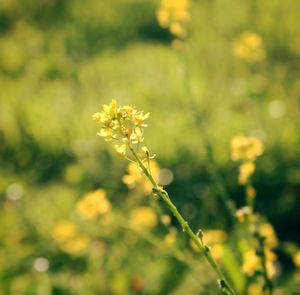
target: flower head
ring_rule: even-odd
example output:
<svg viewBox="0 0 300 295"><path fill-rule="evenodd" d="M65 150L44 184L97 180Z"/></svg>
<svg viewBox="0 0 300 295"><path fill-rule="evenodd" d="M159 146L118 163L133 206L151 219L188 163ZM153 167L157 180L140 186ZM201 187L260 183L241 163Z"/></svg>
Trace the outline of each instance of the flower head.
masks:
<svg viewBox="0 0 300 295"><path fill-rule="evenodd" d="M70 254L77 254L81 252L86 249L89 243L89 238L84 234L79 233L78 229L76 225L68 221L63 221L56 224L52 231L52 237L55 242L61 250Z"/></svg>
<svg viewBox="0 0 300 295"><path fill-rule="evenodd" d="M237 135L232 138L231 143L231 157L233 161L238 161L240 160L245 161L250 160L248 161L253 161L264 152L264 147L260 139L259 139L255 137L249 137L242 135Z"/></svg>
<svg viewBox="0 0 300 295"><path fill-rule="evenodd" d="M243 135L237 135L232 138L231 143L231 159L234 161L241 161L241 164L239 168L239 173L238 180L240 184L245 185L249 182L250 178L255 172L255 162L256 158L262 154L264 150L264 146L260 139L253 137L247 137ZM248 189L249 196L254 197L255 195L255 191L252 187Z"/></svg>
<svg viewBox="0 0 300 295"><path fill-rule="evenodd" d="M102 137L107 141L116 140L122 143L121 144L115 145L115 149L118 154L125 157L126 156L128 147L132 147L144 141L144 128L148 126L144 121L149 117L150 113L144 113L143 111L139 111L133 107L128 105L125 105L118 108L116 100L113 99L110 104L102 106L102 111L94 114L93 118L100 126L100 130L97 134Z"/></svg>
<svg viewBox="0 0 300 295"><path fill-rule="evenodd" d="M258 34L251 32L247 31L241 34L234 43L233 46L233 52L238 58L246 60L251 62L255 62L264 60L266 54L262 39Z"/></svg>
<svg viewBox="0 0 300 295"><path fill-rule="evenodd" d="M86 219L92 219L96 217L97 215L101 215L106 213L111 210L111 205L109 201L107 200L105 191L100 189L97 190L86 194L83 199L80 200L77 204L77 209L80 214Z"/></svg>
<svg viewBox="0 0 300 295"><path fill-rule="evenodd" d="M160 6L156 13L159 25L164 28L169 28L170 32L177 38L181 38L185 37L186 33L185 26L190 17L189 8L190 4L190 0L161 0Z"/></svg>
<svg viewBox="0 0 300 295"><path fill-rule="evenodd" d="M156 226L157 222L157 216L153 209L152 209L148 207L138 207L134 209L133 210L130 215L130 221L132 225L137 227L152 228Z"/></svg>
<svg viewBox="0 0 300 295"><path fill-rule="evenodd" d="M143 172L139 167L138 165L132 162L131 161L128 165L127 170L128 174L124 175L122 179L123 183L126 184L129 189L133 189L137 187L141 187L145 194L146 193L150 193L152 190L152 186L148 179L144 177L143 176ZM151 173L154 178L154 179L158 181L160 168L158 164L153 160L149 160L149 163L146 162L144 163L147 167Z"/></svg>

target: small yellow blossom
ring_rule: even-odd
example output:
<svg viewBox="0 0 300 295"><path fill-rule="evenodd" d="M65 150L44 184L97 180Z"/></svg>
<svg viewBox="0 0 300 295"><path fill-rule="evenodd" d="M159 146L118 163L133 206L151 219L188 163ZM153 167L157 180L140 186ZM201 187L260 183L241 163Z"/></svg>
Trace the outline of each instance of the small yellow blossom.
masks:
<svg viewBox="0 0 300 295"><path fill-rule="evenodd" d="M203 240L204 244L210 247L211 251L212 254L215 259L220 259L223 255L224 251L224 247L222 243L224 243L227 239L227 235L225 231L221 230L214 229L214 230L206 230L203 236ZM192 249L197 252L201 252L201 251L198 246L197 246L193 240L190 240L190 244Z"/></svg>
<svg viewBox="0 0 300 295"><path fill-rule="evenodd" d="M77 233L77 227L72 223L68 221L62 221L55 225L55 226L52 231L52 235L53 239L57 242L65 241L66 240L74 237Z"/></svg>
<svg viewBox="0 0 300 295"><path fill-rule="evenodd" d="M238 180L240 184L246 184L251 176L254 174L255 168L255 164L252 162L246 162L242 164L241 165L239 168L239 173Z"/></svg>
<svg viewBox="0 0 300 295"><path fill-rule="evenodd" d="M256 270L260 270L263 268L262 265L262 261L260 257L256 254L254 250L250 250L246 251L243 256L243 260L242 271L248 275L250 276L253 275ZM270 277L274 277L277 271L276 267L274 262L276 261L277 257L273 251L269 248L266 246L264 249L264 255L266 260L266 264L267 274Z"/></svg>
<svg viewBox="0 0 300 295"><path fill-rule="evenodd" d="M164 241L169 245L171 245L175 244L177 235L177 231L176 228L172 227L171 229L170 227L170 232L164 237Z"/></svg>
<svg viewBox="0 0 300 295"><path fill-rule="evenodd" d="M127 148L125 144L119 145L116 144L114 147L115 151L116 149L117 154L118 154L123 157L127 156L126 155L126 152Z"/></svg>
<svg viewBox="0 0 300 295"><path fill-rule="evenodd" d="M206 230L204 236L203 235L203 240L205 244L210 245L214 244L221 243L225 242L227 239L227 235L225 231L221 230L213 229L215 230Z"/></svg>
<svg viewBox="0 0 300 295"><path fill-rule="evenodd" d="M127 185L128 188L132 189L138 187L142 187L143 191L147 193L151 192L152 188L152 186L150 182L147 178L144 177L143 173L137 164L130 162L127 167L127 170L128 174L124 175L122 178L123 183ZM158 181L159 175L159 171L160 169L157 163L153 160L149 160L149 168L147 160L144 164L148 168L154 179Z"/></svg>
<svg viewBox="0 0 300 295"><path fill-rule="evenodd" d="M64 251L71 254L76 254L86 249L89 243L89 238L85 235L82 234L77 236L72 239L66 241L62 243L61 242L60 248Z"/></svg>
<svg viewBox="0 0 300 295"><path fill-rule="evenodd" d="M247 215L248 216L250 214L250 210L249 207L243 207L239 209L236 212L236 217L239 222L243 223L245 220Z"/></svg>
<svg viewBox="0 0 300 295"><path fill-rule="evenodd" d="M234 161L254 161L258 156L262 155L263 151L264 151L264 147L262 143L259 138L253 137L247 137L243 135L237 135L232 138L231 143L231 159Z"/></svg>
<svg viewBox="0 0 300 295"><path fill-rule="evenodd" d="M262 143L258 138L254 137L247 137L243 135L237 135L232 138L231 143L231 159L235 161L242 161L239 169L239 173L238 180L240 184L244 185L248 183L250 178L255 172L255 159L263 153L264 147ZM253 187L248 187L248 196L253 198L255 195L255 191Z"/></svg>
<svg viewBox="0 0 300 295"><path fill-rule="evenodd" d="M166 224L166 226L171 224L171 219L170 215L165 214L163 215L162 215L160 219L161 219L161 221L165 226Z"/></svg>
<svg viewBox="0 0 300 295"><path fill-rule="evenodd" d="M54 241L56 242L60 249L61 249L65 252L72 254L76 254L86 249L89 243L89 240L87 236L79 233L77 228L76 225L68 221L62 221L55 225L55 226L52 231L52 236Z"/></svg>
<svg viewBox="0 0 300 295"><path fill-rule="evenodd" d="M183 38L186 34L185 26L190 17L189 8L190 4L190 0L161 0L160 6L156 14L158 21L159 25L164 28L169 28L170 32L176 37Z"/></svg>
<svg viewBox="0 0 300 295"><path fill-rule="evenodd" d="M233 47L233 52L238 58L253 62L256 62L261 61L265 59L266 54L262 38L257 34L252 32L246 31L248 32L245 32L234 42Z"/></svg>
<svg viewBox="0 0 300 295"><path fill-rule="evenodd" d="M153 209L152 209L148 207L138 207L134 209L133 210L130 215L130 221L132 225L139 227L152 228L156 226L157 222L157 216Z"/></svg>
<svg viewBox="0 0 300 295"><path fill-rule="evenodd" d="M256 283L253 283L249 285L247 289L247 295L264 295L263 288L260 284Z"/></svg>
<svg viewBox="0 0 300 295"><path fill-rule="evenodd" d="M123 143L120 145L115 145L115 149L118 154L125 157L127 149L136 149L140 148L138 144L144 141L144 128L148 126L144 121L149 117L150 113L146 113L137 110L133 107L128 105L123 106L118 108L116 100L112 100L110 104L103 106L101 112L95 113L92 118L100 125L100 130L97 134L102 137L107 141L116 140ZM139 153L139 150L135 151Z"/></svg>
<svg viewBox="0 0 300 295"><path fill-rule="evenodd" d="M260 235L264 236L265 238L265 245L270 248L274 248L277 247L278 243L278 239L276 235L275 231L273 227L270 223L264 223L260 225L258 230L259 230Z"/></svg>
<svg viewBox="0 0 300 295"><path fill-rule="evenodd" d="M111 203L107 200L105 191L101 189L96 190L96 191L88 193L77 203L77 209L80 214L86 219L92 219L96 217L96 216L100 214L101 215L107 213L111 208Z"/></svg>
<svg viewBox="0 0 300 295"><path fill-rule="evenodd" d="M245 252L243 256L243 260L242 271L250 276L254 274L255 270L260 268L261 267L261 263L260 259L256 254L254 250L249 250Z"/></svg>
<svg viewBox="0 0 300 295"><path fill-rule="evenodd" d="M222 258L224 253L224 246L221 244L216 244L211 247L211 252L213 257L218 260Z"/></svg>
<svg viewBox="0 0 300 295"><path fill-rule="evenodd" d="M299 250L294 254L293 259L294 263L297 268L300 268L300 250Z"/></svg>

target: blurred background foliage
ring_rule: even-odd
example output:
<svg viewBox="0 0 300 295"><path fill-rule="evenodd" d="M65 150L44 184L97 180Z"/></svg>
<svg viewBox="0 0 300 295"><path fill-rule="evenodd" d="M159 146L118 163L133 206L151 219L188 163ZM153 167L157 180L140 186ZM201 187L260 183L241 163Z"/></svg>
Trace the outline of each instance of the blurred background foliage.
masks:
<svg viewBox="0 0 300 295"><path fill-rule="evenodd" d="M140 189L130 191L122 182L122 177L126 172L126 164L96 135L97 129L90 116L113 97L121 103L131 104L151 113L146 134L146 144L154 152L167 180L168 191L193 228L230 230L230 223L225 209L213 190L211 177L201 133L188 107L184 78L185 69L177 51L170 46L171 34L158 26L155 14L159 1L125 0L102 1L92 0L42 0L0 0L0 7L0 220L0 266L0 294L214 294L218 292L213 275L202 261L193 261L195 254L182 234L178 236L175 247L171 246L178 226L174 221L164 222L166 209ZM296 287L291 287L295 269L292 256L300 245L299 222L300 160L299 156L300 94L299 72L300 40L300 2L291 0L245 1L219 1L197 0L192 3L192 14L184 53L190 72L190 85L203 119L205 131L212 146L218 169L225 181L227 190L239 207L244 204L243 189L237 182L237 164L230 162L230 138L240 132L261 137L266 147L265 153L258 161L254 184L258 191L256 207L273 224L281 242L278 250L280 278L277 285L287 286L287 294L297 294ZM103 188L114 209L111 213L92 222L83 221L75 211L76 204L87 192ZM257 33L263 42L265 57L256 61L239 57L233 47L245 31ZM126 223L133 209L147 206L156 214L146 226L151 230L142 230ZM242 290L242 281L228 251L226 271L233 274L235 284ZM57 242L53 230L60 224L72 244ZM188 259L182 257L182 250Z"/></svg>

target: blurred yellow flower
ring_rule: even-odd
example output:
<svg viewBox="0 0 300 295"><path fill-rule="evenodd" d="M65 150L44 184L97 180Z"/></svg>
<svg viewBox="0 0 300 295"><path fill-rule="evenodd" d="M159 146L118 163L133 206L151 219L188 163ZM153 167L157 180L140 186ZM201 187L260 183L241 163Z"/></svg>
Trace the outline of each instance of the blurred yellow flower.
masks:
<svg viewBox="0 0 300 295"><path fill-rule="evenodd" d="M241 34L233 44L233 52L238 58L243 59L249 61L261 61L265 59L266 54L262 38L258 34L251 32L248 31Z"/></svg>
<svg viewBox="0 0 300 295"><path fill-rule="evenodd" d="M263 289L263 288L260 284L256 283L253 283L249 285L247 289L247 295L262 295L264 294Z"/></svg>
<svg viewBox="0 0 300 295"><path fill-rule="evenodd" d="M260 257L256 254L254 250L250 250L246 251L243 256L243 260L242 271L248 275L250 276L254 274L255 270L262 269L262 261ZM267 276L272 277L276 274L277 270L275 266L275 262L277 258L276 254L269 248L265 246L264 250L264 254L266 261Z"/></svg>
<svg viewBox="0 0 300 295"><path fill-rule="evenodd" d="M234 161L240 161L242 162L239 168L239 173L238 180L240 184L244 185L248 183L250 178L255 172L255 166L254 162L258 156L262 154L264 150L264 147L262 143L259 138L253 137L247 137L243 135L235 135L231 140L231 159ZM247 195L252 198L255 197L255 191L253 187L247 187Z"/></svg>
<svg viewBox="0 0 300 295"><path fill-rule="evenodd" d="M79 234L76 225L68 221L62 221L55 225L55 226L52 231L52 237L53 239L62 250L68 253L72 254L76 254L86 249L89 243L89 240L87 236L83 234Z"/></svg>
<svg viewBox="0 0 300 295"><path fill-rule="evenodd" d="M246 184L251 176L254 174L255 168L255 164L252 162L244 162L246 163L241 164L239 168L239 173L238 180L240 184Z"/></svg>
<svg viewBox="0 0 300 295"><path fill-rule="evenodd" d="M203 237L203 240L205 244L210 245L214 244L221 243L225 242L227 239L227 235L225 231L221 230L213 229L215 230L206 230Z"/></svg>
<svg viewBox="0 0 300 295"><path fill-rule="evenodd" d="M236 213L236 217L239 222L243 223L245 221L246 217L246 216L250 214L250 210L249 207L245 206L246 207L243 207L237 210Z"/></svg>
<svg viewBox="0 0 300 295"><path fill-rule="evenodd" d="M89 243L89 238L85 235L81 234L83 235L79 235L69 240L67 240L60 244L60 248L64 251L71 254L76 254L86 249Z"/></svg>
<svg viewBox="0 0 300 295"><path fill-rule="evenodd" d="M163 215L162 215L160 219L161 219L161 221L165 226L166 224L166 226L171 224L171 219L170 215L165 214Z"/></svg>
<svg viewBox="0 0 300 295"><path fill-rule="evenodd" d="M111 203L107 200L105 191L101 189L95 190L97 191L87 193L77 204L77 209L80 214L86 219L92 219L96 217L97 215L101 215L106 213L110 211L111 207Z"/></svg>
<svg viewBox="0 0 300 295"><path fill-rule="evenodd" d="M177 232L176 228L172 227L171 226L169 233L165 235L167 236L164 237L164 240L167 244L172 245L176 242Z"/></svg>
<svg viewBox="0 0 300 295"><path fill-rule="evenodd" d="M130 222L133 226L140 227L150 228L150 229L156 226L157 222L157 216L153 209L152 209L148 207L138 207L134 209L133 209L131 213L130 214Z"/></svg>
<svg viewBox="0 0 300 295"><path fill-rule="evenodd" d="M246 251L243 256L243 260L242 271L247 274L249 275L253 275L256 269L260 268L261 265L259 257L256 255L255 251L251 249L251 250Z"/></svg>
<svg viewBox="0 0 300 295"><path fill-rule="evenodd" d="M227 235L225 231L221 230L213 229L215 230L206 230L203 236L203 240L204 244L210 247L211 251L212 254L215 259L219 259L223 256L224 250L224 246L221 244L224 243L227 239ZM190 244L192 249L197 252L201 252L201 251L198 246L197 246L193 240L190 240Z"/></svg>
<svg viewBox="0 0 300 295"><path fill-rule="evenodd" d="M161 4L157 11L156 15L158 20L159 25L164 28L169 28L170 32L176 37L182 38L186 35L186 31L185 26L190 17L189 8L190 4L190 0L161 0Z"/></svg>
<svg viewBox="0 0 300 295"><path fill-rule="evenodd" d="M299 268L300 268L300 250L299 250L294 254L293 259L293 261L296 267Z"/></svg>
<svg viewBox="0 0 300 295"><path fill-rule="evenodd" d="M249 137L242 135L235 135L231 140L231 159L234 161L254 161L258 156L262 155L263 151L264 151L264 147L260 139L259 139L255 137Z"/></svg>
<svg viewBox="0 0 300 295"><path fill-rule="evenodd" d="M128 174L124 175L122 178L123 183L126 184L129 189L131 189L135 188L139 186L143 188L144 193L150 193L152 190L152 185L148 179L144 177L141 170L136 163L130 162L127 167L127 170ZM150 159L149 164L149 168L147 162L144 163L147 167L156 181L158 181L160 168L156 161Z"/></svg>
<svg viewBox="0 0 300 295"><path fill-rule="evenodd" d="M116 150L117 154L118 154L123 157L127 156L126 155L126 151L127 149L125 144L121 144L123 145L115 145L114 148Z"/></svg>
<svg viewBox="0 0 300 295"><path fill-rule="evenodd" d="M261 235L265 237L265 245L270 248L275 248L278 244L278 239L276 235L275 231L273 227L270 223L264 223L259 226L259 232Z"/></svg>
<svg viewBox="0 0 300 295"><path fill-rule="evenodd" d="M72 223L68 221L62 221L55 225L55 226L52 231L52 235L53 239L57 242L65 241L66 240L74 237L77 233L77 227Z"/></svg>
<svg viewBox="0 0 300 295"><path fill-rule="evenodd" d="M213 257L218 260L221 259L224 253L224 246L221 244L216 244L211 247L211 252Z"/></svg>

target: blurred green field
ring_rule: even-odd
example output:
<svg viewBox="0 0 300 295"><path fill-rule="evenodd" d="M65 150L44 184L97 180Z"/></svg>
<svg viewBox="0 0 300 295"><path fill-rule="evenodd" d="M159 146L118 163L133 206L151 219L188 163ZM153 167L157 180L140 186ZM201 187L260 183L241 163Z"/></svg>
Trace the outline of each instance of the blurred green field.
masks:
<svg viewBox="0 0 300 295"><path fill-rule="evenodd" d="M159 27L155 14L159 1L125 0L98 1L60 0L0 0L0 262L0 294L56 294L154 294L158 295L219 294L214 275L193 250L174 219L168 227L159 219L169 212L165 207L140 188L130 191L122 181L128 163L116 155L109 144L96 136L97 126L92 120L92 114L114 97L121 104L134 104L137 108L151 112L145 137L145 144L157 155L156 160L173 177L166 187L179 209L193 228L218 229L230 232L232 227L227 211L215 190L203 139L203 128L212 147L218 170L223 179L229 194L240 208L244 203L243 188L237 183L237 164L230 160L230 138L240 133L261 137L266 147L264 155L258 160L254 183L257 190L256 209L263 214L275 228L280 242L276 253L278 257L275 285L278 290L277 294L300 294L300 264L296 267L292 257L300 246L299 223L300 197L300 81L300 2L291 0L243 1L220 1L196 0L192 3L192 14L184 52L189 70L191 89L203 123L195 122L187 97L184 65L178 51L171 47L172 36L167 30ZM87 192L104 189L113 208L111 213L94 221L84 221L76 211L76 204ZM267 56L259 63L239 58L233 53L233 43L246 31L256 32L262 38ZM228 240L221 263L240 294L246 294L245 281L237 265L233 263L231 247L236 247ZM151 207L157 216L154 226L147 230L125 225L135 207ZM53 237L53 229L62 222L73 223L79 238L69 247L61 247ZM170 242L172 232L177 233L176 246Z"/></svg>

